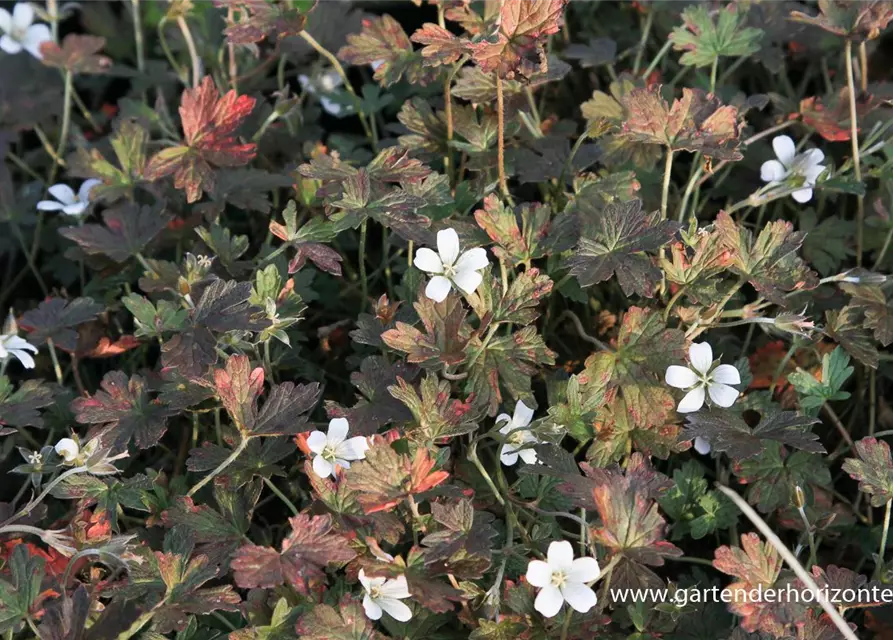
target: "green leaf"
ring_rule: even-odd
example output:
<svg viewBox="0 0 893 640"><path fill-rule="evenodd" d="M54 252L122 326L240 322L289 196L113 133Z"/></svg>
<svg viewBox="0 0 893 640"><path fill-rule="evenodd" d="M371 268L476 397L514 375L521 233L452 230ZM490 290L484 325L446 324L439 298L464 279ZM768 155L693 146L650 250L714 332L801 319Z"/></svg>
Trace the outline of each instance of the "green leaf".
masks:
<svg viewBox="0 0 893 640"><path fill-rule="evenodd" d="M825 315L826 319L824 331L827 336L834 340L859 362L873 369L877 369L879 357L872 333L867 330L861 307L851 304L837 311L828 310Z"/></svg>
<svg viewBox="0 0 893 640"><path fill-rule="evenodd" d="M54 401L52 390L40 380L24 380L15 391L9 377L0 375L0 424L6 429L0 429L0 433L11 434L14 430L9 427L21 427L30 426L41 429L45 424L38 410L52 405Z"/></svg>
<svg viewBox="0 0 893 640"><path fill-rule="evenodd" d="M317 604L306 614L299 619L296 628L300 638L308 640L386 640L386 636L375 630L373 622L366 616L360 601L346 595L340 601L337 608L324 604Z"/></svg>
<svg viewBox="0 0 893 640"><path fill-rule="evenodd" d="M582 228L579 244L565 265L583 287L591 286L616 275L624 294L628 296L635 294L652 297L654 285L660 281L661 273L647 253L653 253L669 242L681 226L677 223L660 219L660 212L645 213L640 200L602 206L597 201L578 199L576 205Z"/></svg>
<svg viewBox="0 0 893 640"><path fill-rule="evenodd" d="M838 272L844 262L853 252L848 245L848 241L852 238L854 225L852 221L842 219L835 215L829 216L816 225L816 213L811 209L804 210L799 218L800 228L806 235L803 245L803 255L821 276L827 276Z"/></svg>
<svg viewBox="0 0 893 640"><path fill-rule="evenodd" d="M157 307L144 297L132 292L120 300L134 317L136 327L135 336L142 337L162 338L164 332L174 332L182 330L186 324L189 314L188 310L180 308L172 302L165 300L159 300Z"/></svg>
<svg viewBox="0 0 893 640"><path fill-rule="evenodd" d="M10 573L11 583L5 580L0 580L0 632L4 633L15 629L25 622L26 618L32 618L32 610L41 600L48 596L41 593L41 584L44 578L45 559L36 555L30 555L29 545L19 544L14 547L10 556L8 568Z"/></svg>
<svg viewBox="0 0 893 640"><path fill-rule="evenodd" d="M855 443L854 450L858 458L847 458L844 462L842 468L855 480L859 481L859 489L871 496L870 501L873 506L878 507L885 505L893 498L893 463L889 445L884 441L869 436Z"/></svg>
<svg viewBox="0 0 893 640"><path fill-rule="evenodd" d="M505 205L496 195L491 194L484 199L484 208L476 211L474 215L478 224L496 244L492 251L498 258L514 266L542 257L545 253L540 245L548 230L550 211L548 207L542 205L526 203L513 210Z"/></svg>
<svg viewBox="0 0 893 640"><path fill-rule="evenodd" d="M584 371L571 376L564 391L562 401L550 403L548 413L550 422L557 427L563 428L567 433L580 442L586 442L594 437L598 410L605 404L606 395L613 371L613 363L606 359L590 357L586 361Z"/></svg>
<svg viewBox="0 0 893 640"><path fill-rule="evenodd" d="M748 500L764 513L768 513L779 507L786 507L794 502L796 487L800 487L805 493L808 500L812 499L812 485L826 487L831 484L831 475L821 456L801 451L789 454L779 442L770 441L766 443L765 449L756 457L741 461L734 471L741 481L749 485Z"/></svg>
<svg viewBox="0 0 893 640"><path fill-rule="evenodd" d="M859 285L844 282L840 284L841 289L852 296L849 307L864 312L864 325L873 330L875 338L880 344L886 347L893 343L893 304L887 298L885 293L881 287L873 285Z"/></svg>
<svg viewBox="0 0 893 640"><path fill-rule="evenodd" d="M741 57L748 56L759 50L759 43L763 35L762 30L744 26L741 14L747 11L734 4L730 4L715 10L716 20L711 16L711 10L703 5L690 5L682 13L683 25L675 28L669 37L676 51L685 51L680 60L680 64L701 67L711 66L719 57Z"/></svg>
<svg viewBox="0 0 893 640"><path fill-rule="evenodd" d="M429 373L421 383L418 393L414 387L398 377L395 385L388 387L389 394L407 406L414 418L414 424L407 425L406 432L407 437L428 444L440 439L469 433L477 429L480 416L473 412L471 403L451 398L449 381L439 381L435 375Z"/></svg>
<svg viewBox="0 0 893 640"><path fill-rule="evenodd" d="M840 390L854 370L849 364L850 358L842 348L838 346L832 353L824 355L822 361L822 378L818 382L813 375L799 368L796 372L789 374L788 380L794 387L800 396L800 404L802 409L815 415L825 402L849 399L851 393Z"/></svg>

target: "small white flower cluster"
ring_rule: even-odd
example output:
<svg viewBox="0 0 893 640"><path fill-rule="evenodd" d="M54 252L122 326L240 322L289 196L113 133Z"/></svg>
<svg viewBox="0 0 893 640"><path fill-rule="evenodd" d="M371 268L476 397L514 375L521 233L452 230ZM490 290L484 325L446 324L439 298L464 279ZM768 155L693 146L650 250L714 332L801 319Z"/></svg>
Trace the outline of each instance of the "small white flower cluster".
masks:
<svg viewBox="0 0 893 640"><path fill-rule="evenodd" d="M34 24L34 10L28 2L19 2L14 5L12 15L5 9L0 8L0 30L3 34L0 38L0 49L10 55L17 54L24 50L37 59L42 59L40 48L41 44L52 41L51 31L47 25L40 23Z"/></svg>
<svg viewBox="0 0 893 640"><path fill-rule="evenodd" d="M667 368L665 375L665 382L672 387L687 390L686 394L678 404L677 411L681 413L691 413L700 410L708 396L712 404L724 408L732 407L739 395L739 391L731 386L741 383L740 373L734 366L725 364L714 365L712 348L707 342L692 344L689 349L689 357L690 367L672 365ZM706 454L710 452L710 443L698 436L695 441L694 446L699 453Z"/></svg>

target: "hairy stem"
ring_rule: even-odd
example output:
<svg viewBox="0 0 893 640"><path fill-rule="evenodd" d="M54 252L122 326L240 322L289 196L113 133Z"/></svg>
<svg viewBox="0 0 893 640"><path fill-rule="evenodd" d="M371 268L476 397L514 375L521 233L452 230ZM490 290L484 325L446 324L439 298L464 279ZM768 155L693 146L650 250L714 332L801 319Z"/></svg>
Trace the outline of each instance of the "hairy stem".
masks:
<svg viewBox="0 0 893 640"><path fill-rule="evenodd" d="M721 484L717 483L717 489L731 499L741 511L763 535L766 539L776 550L805 586L813 592L815 598L843 636L849 640L859 640L848 624L833 604L826 597L824 592L819 589L812 576L801 564L793 554L767 524L745 500L734 491Z"/></svg>
<svg viewBox="0 0 893 640"><path fill-rule="evenodd" d="M502 79L497 71L496 76L497 102L498 130L498 172L500 189L504 197L513 205L508 188L505 171L504 158L505 149L504 130L505 126L504 119L504 100Z"/></svg>
<svg viewBox="0 0 893 640"><path fill-rule="evenodd" d="M237 459L246 448L250 438L243 437L236 449L209 474L190 489L187 494L187 497L191 497L214 478L218 475Z"/></svg>
<svg viewBox="0 0 893 640"><path fill-rule="evenodd" d="M368 229L368 219L362 222L360 230L358 265L362 299L362 305L364 308L368 300L368 287L366 265L366 249Z"/></svg>
<svg viewBox="0 0 893 640"><path fill-rule="evenodd" d="M634 60L633 68L632 72L634 76L638 74L646 47L648 39L649 39L654 19L654 9L648 11L642 30L642 34L638 46L636 56Z"/></svg>
<svg viewBox="0 0 893 640"><path fill-rule="evenodd" d="M71 476L88 471L88 467L80 466L68 470L62 473L46 485L41 493L4 522L0 523L0 527L5 527L14 522L20 518L30 514L59 483Z"/></svg>
<svg viewBox="0 0 893 640"><path fill-rule="evenodd" d="M845 45L845 63L848 89L850 129L854 175L857 182L862 183L861 163L858 136L858 123L856 105L855 85L852 66L852 42L847 38ZM864 197L857 194L856 264L861 267L864 241Z"/></svg>
<svg viewBox="0 0 893 640"><path fill-rule="evenodd" d="M52 338L47 338L47 344L53 365L54 371L57 381L60 386L64 385L63 377L54 342Z"/></svg>
<svg viewBox="0 0 893 640"><path fill-rule="evenodd" d="M193 88L199 87L202 73L202 68L201 61L197 53L196 46L187 22L183 16L177 17L177 23L186 43L192 66L192 84Z"/></svg>
<svg viewBox="0 0 893 640"><path fill-rule="evenodd" d="M279 489L275 485L269 478L263 477L264 484L281 500L293 515L298 516L299 511L289 498Z"/></svg>
<svg viewBox="0 0 893 640"><path fill-rule="evenodd" d="M661 209L661 219L665 221L667 212L669 188L674 154L673 149L667 149L662 186Z"/></svg>

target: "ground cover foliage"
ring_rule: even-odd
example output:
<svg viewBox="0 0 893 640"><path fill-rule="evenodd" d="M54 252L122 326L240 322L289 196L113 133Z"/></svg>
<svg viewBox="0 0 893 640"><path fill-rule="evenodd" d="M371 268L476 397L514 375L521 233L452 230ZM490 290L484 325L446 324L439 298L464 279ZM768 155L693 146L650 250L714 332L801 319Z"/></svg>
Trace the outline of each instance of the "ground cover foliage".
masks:
<svg viewBox="0 0 893 640"><path fill-rule="evenodd" d="M301 0L4 3L0 13L0 305L6 318L0 337L0 438L5 482L0 492L0 632L5 638L239 640L529 639L823 640L893 636L891 521L893 478L891 397L893 176L889 25L893 2L569 2L565 0L346 2ZM813 594L827 586L831 595L800 601L768 597L773 589ZM620 589L658 589L636 601Z"/></svg>

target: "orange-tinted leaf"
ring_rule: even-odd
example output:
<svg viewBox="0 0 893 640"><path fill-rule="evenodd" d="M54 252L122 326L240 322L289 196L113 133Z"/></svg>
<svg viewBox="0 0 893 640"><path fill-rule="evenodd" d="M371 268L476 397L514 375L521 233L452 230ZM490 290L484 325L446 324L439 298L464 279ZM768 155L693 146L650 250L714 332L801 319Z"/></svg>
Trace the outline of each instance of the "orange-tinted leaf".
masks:
<svg viewBox="0 0 893 640"><path fill-rule="evenodd" d="M814 96L801 100L799 108L800 116L805 124L815 129L827 141L845 141L850 139L850 128L845 122L848 118L848 111L843 103L839 100L836 108L830 109L822 102L821 98Z"/></svg>
<svg viewBox="0 0 893 640"><path fill-rule="evenodd" d="M203 191L212 191L215 185L214 167L233 167L245 165L254 158L257 146L253 143L240 143L235 136L235 132L255 106L255 99L248 96L239 96L231 89L221 98L211 76L206 76L199 87L185 90L181 98L180 114L185 137L185 144L162 150L151 159L146 170L146 178L152 180L173 174L176 188L185 189L188 202L199 200Z"/></svg>
<svg viewBox="0 0 893 640"><path fill-rule="evenodd" d="M778 636L783 635L783 627L776 617L775 604L749 599L748 590L761 587L765 590L773 587L778 579L782 568L782 561L778 553L771 544L762 542L756 533L741 535L741 548L723 546L716 550L713 566L720 571L738 579L725 589L732 594L729 607L733 612L742 617L741 626L751 632L762 630Z"/></svg>
<svg viewBox="0 0 893 640"><path fill-rule="evenodd" d="M412 34L411 41L426 45L421 51L421 55L425 58L428 63L434 66L452 64L459 60L468 48L468 42L457 37L447 30L433 23L425 23L422 27Z"/></svg>
<svg viewBox="0 0 893 640"><path fill-rule="evenodd" d="M107 72L112 64L111 58L98 54L105 44L105 38L94 36L74 34L69 34L64 39L61 46L51 41L42 43L40 47L43 64L62 69L77 74L98 74Z"/></svg>
<svg viewBox="0 0 893 640"><path fill-rule="evenodd" d="M818 0L820 13L814 17L799 11L792 11L790 15L791 19L796 21L814 25L831 33L855 40L876 39L893 18L893 3L888 0L863 0L856 2L845 0Z"/></svg>
<svg viewBox="0 0 893 640"><path fill-rule="evenodd" d="M887 442L869 436L855 443L854 450L858 458L847 458L843 464L843 470L859 483L859 489L871 496L871 505L878 507L883 506L893 498L893 459L891 455L890 447Z"/></svg>

